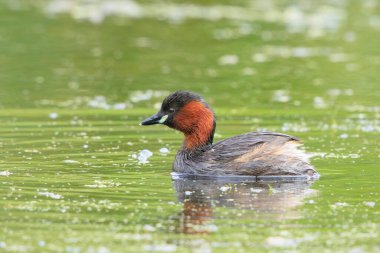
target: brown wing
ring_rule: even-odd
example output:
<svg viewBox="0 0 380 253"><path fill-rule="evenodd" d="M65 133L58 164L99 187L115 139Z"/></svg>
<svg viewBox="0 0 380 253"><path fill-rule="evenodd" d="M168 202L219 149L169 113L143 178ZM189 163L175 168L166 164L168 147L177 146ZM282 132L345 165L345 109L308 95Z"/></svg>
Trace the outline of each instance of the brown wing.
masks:
<svg viewBox="0 0 380 253"><path fill-rule="evenodd" d="M216 143L208 150L201 155L193 158L198 165L203 168L205 173L219 174L250 175L312 175L316 172L309 162L308 157L303 150L297 148L301 145L299 139L285 134L270 132L251 132L226 139Z"/></svg>

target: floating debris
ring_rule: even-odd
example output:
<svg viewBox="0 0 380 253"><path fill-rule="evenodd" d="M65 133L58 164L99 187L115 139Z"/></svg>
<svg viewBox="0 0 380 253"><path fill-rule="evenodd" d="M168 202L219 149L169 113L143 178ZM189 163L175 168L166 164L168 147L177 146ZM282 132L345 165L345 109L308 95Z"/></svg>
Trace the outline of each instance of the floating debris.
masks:
<svg viewBox="0 0 380 253"><path fill-rule="evenodd" d="M165 154L169 153L169 149L165 147L161 148L160 148L159 152L163 154Z"/></svg>
<svg viewBox="0 0 380 253"><path fill-rule="evenodd" d="M267 61L267 56L265 54L259 53L257 53L252 56L252 60L258 63L262 63Z"/></svg>
<svg viewBox="0 0 380 253"><path fill-rule="evenodd" d="M68 164L78 164L81 162L74 160L64 160L61 162Z"/></svg>
<svg viewBox="0 0 380 253"><path fill-rule="evenodd" d="M327 92L328 95L332 97L336 97L341 95L352 96L354 93L352 89L339 89L333 88L335 89L329 89Z"/></svg>
<svg viewBox="0 0 380 253"><path fill-rule="evenodd" d="M229 186L223 186L219 188L222 192L225 192L231 189L231 187Z"/></svg>
<svg viewBox="0 0 380 253"><path fill-rule="evenodd" d="M270 245L268 246L281 247L290 247L295 246L298 244L296 240L293 239L276 236L272 236L274 237L268 237L266 240L266 244Z"/></svg>
<svg viewBox="0 0 380 253"><path fill-rule="evenodd" d="M233 27L221 28L215 29L213 33L213 37L217 40L235 39L252 34L254 31L252 24L244 23L242 23L237 26Z"/></svg>
<svg viewBox="0 0 380 253"><path fill-rule="evenodd" d="M336 49L325 47L294 47L288 46L270 45L267 45L257 48L257 52L252 57L253 60L258 63L267 61L268 59L281 58L285 58L285 59L293 57L294 58L320 57L324 57L329 60L337 62L342 61L347 61L349 57L346 53Z"/></svg>
<svg viewBox="0 0 380 253"><path fill-rule="evenodd" d="M92 108L96 108L108 110L110 109L121 110L125 109L128 107L129 107L127 103L118 103L112 104L108 103L106 97L104 96L95 96L94 98L90 99L87 103L88 106Z"/></svg>
<svg viewBox="0 0 380 253"><path fill-rule="evenodd" d="M351 206L347 203L343 202L338 202L334 203L333 205L330 205L334 208L339 207L344 207Z"/></svg>
<svg viewBox="0 0 380 253"><path fill-rule="evenodd" d="M305 122L294 122L296 123L288 122L284 122L282 127L281 130L285 132L291 131L294 132L308 132L310 130L308 126L307 126Z"/></svg>
<svg viewBox="0 0 380 253"><path fill-rule="evenodd" d="M363 204L369 207L373 207L377 204L374 202L363 202Z"/></svg>
<svg viewBox="0 0 380 253"><path fill-rule="evenodd" d="M127 108L127 104L123 103L117 103L113 105L112 108L116 110L123 110Z"/></svg>
<svg viewBox="0 0 380 253"><path fill-rule="evenodd" d="M256 69L247 67L242 70L243 74L244 75L248 76L255 75L257 73Z"/></svg>
<svg viewBox="0 0 380 253"><path fill-rule="evenodd" d="M58 113L54 112L53 112L49 114L49 118L52 119L57 119L58 117Z"/></svg>
<svg viewBox="0 0 380 253"><path fill-rule="evenodd" d="M153 98L161 98L169 94L169 92L168 91L156 90L144 90L146 91L139 90L135 90L137 91L134 91L130 94L129 99L132 103L136 103L138 102L145 101L149 100Z"/></svg>
<svg viewBox="0 0 380 253"><path fill-rule="evenodd" d="M8 171L0 171L0 176L10 176L12 174L14 174Z"/></svg>
<svg viewBox="0 0 380 253"><path fill-rule="evenodd" d="M111 0L100 2L92 0L88 1L50 0L44 11L50 16L62 13L68 13L76 20L87 20L94 24L102 23L107 16L120 16L130 18L155 18L161 20L165 20L172 23L181 23L188 19L199 19L211 21L225 20L242 21L250 22L259 20L269 22L276 22L285 24L288 33L306 33L306 35L313 38L320 37L336 32L345 20L347 15L345 11L338 7L322 5L316 6L311 13L300 6L294 5L286 6L270 4L264 5L258 5L250 4L246 6L220 5L215 5L209 6L192 4L170 3L163 4L154 2L142 3L131 0ZM217 39L233 38L240 35L247 35L252 34L253 30L250 24L245 23L236 29L225 28L215 31L214 36ZM378 27L378 17L372 15L369 19L369 24L374 27ZM353 36L348 35L349 39Z"/></svg>
<svg viewBox="0 0 380 253"><path fill-rule="evenodd" d="M144 248L145 251L164 252L173 252L177 250L177 246L173 244L163 244L161 245L145 245Z"/></svg>
<svg viewBox="0 0 380 253"><path fill-rule="evenodd" d="M95 96L94 98L89 101L88 102L88 106L94 108L110 109L111 106L106 102L106 98L103 96Z"/></svg>
<svg viewBox="0 0 380 253"><path fill-rule="evenodd" d="M153 226L147 224L143 226L144 231L151 232L157 231L155 230L157 229Z"/></svg>
<svg viewBox="0 0 380 253"><path fill-rule="evenodd" d="M117 187L121 185L123 185L122 184L118 182L114 182L113 180L96 180L95 179L94 184L89 184L85 185L85 187L94 188L112 188Z"/></svg>
<svg viewBox="0 0 380 253"><path fill-rule="evenodd" d="M287 90L278 90L274 91L272 98L272 101L284 103L289 102L291 98Z"/></svg>
<svg viewBox="0 0 380 253"><path fill-rule="evenodd" d="M312 51L308 48L302 47L295 47L297 48L293 48L292 52L292 56L300 58L303 58L308 57L312 55Z"/></svg>
<svg viewBox="0 0 380 253"><path fill-rule="evenodd" d="M132 107L132 103L128 101L123 102L111 103L108 102L106 97L102 95L98 95L93 97L84 96L80 96L69 99L65 101L57 101L45 99L38 101L39 104L43 106L49 106L53 105L65 108L90 108L110 110L111 109L117 110L121 110ZM58 117L58 113L56 116L53 112L49 117L51 118Z"/></svg>
<svg viewBox="0 0 380 253"><path fill-rule="evenodd" d="M328 154L322 155L322 157L328 158L332 158L349 159L355 159L360 158L360 155L358 154L340 154L330 153Z"/></svg>
<svg viewBox="0 0 380 253"><path fill-rule="evenodd" d="M348 55L347 55L343 53L334 53L330 55L329 58L330 61L336 63L341 62L345 62L349 60L349 59Z"/></svg>
<svg viewBox="0 0 380 253"><path fill-rule="evenodd" d="M46 192L38 192L38 195L43 196L49 197L55 199L61 199L62 197L62 195L61 194L57 194L50 192L44 191Z"/></svg>
<svg viewBox="0 0 380 253"><path fill-rule="evenodd" d="M307 13L302 9L299 6L293 5L286 8L284 12L284 23L286 23L288 33L306 33L310 37L315 38L324 36L328 33L332 33L336 31L340 27L341 23L345 20L346 14L343 10L329 6L324 5L317 8L311 13Z"/></svg>
<svg viewBox="0 0 380 253"><path fill-rule="evenodd" d="M144 164L149 163L148 159L154 154L150 151L151 150L145 149L141 151L137 157L137 158L139 162L137 163L141 164Z"/></svg>
<svg viewBox="0 0 380 253"><path fill-rule="evenodd" d="M327 108L328 106L325 100L324 99L324 98L317 96L318 97L314 97L313 101L313 105L315 108L322 109Z"/></svg>
<svg viewBox="0 0 380 253"><path fill-rule="evenodd" d="M225 56L221 56L218 61L219 65L236 65L239 61L239 57L236 55L223 55Z"/></svg>
<svg viewBox="0 0 380 253"><path fill-rule="evenodd" d="M263 191L263 189L257 188L250 188L250 192L253 193L259 193Z"/></svg>

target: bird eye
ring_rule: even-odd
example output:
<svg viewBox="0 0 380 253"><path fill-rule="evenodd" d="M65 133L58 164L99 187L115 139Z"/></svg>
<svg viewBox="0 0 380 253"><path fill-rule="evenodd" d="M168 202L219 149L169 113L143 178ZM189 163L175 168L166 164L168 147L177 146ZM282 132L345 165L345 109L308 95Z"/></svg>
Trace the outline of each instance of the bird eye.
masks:
<svg viewBox="0 0 380 253"><path fill-rule="evenodd" d="M171 112L171 113L175 111L175 109L173 108L169 108L169 112Z"/></svg>

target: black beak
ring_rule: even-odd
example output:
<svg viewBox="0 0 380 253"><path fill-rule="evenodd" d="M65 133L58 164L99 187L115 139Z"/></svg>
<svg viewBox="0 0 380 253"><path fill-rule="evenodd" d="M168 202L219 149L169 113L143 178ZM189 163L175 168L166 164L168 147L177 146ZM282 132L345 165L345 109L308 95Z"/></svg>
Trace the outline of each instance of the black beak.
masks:
<svg viewBox="0 0 380 253"><path fill-rule="evenodd" d="M164 115L160 112L157 113L147 118L140 123L140 125L150 125L162 123L161 120L165 115Z"/></svg>

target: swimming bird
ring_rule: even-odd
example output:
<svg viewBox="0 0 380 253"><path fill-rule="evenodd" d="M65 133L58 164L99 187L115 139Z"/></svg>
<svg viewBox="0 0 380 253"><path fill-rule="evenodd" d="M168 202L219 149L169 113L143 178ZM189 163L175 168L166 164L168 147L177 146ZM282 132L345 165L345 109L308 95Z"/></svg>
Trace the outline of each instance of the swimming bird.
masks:
<svg viewBox="0 0 380 253"><path fill-rule="evenodd" d="M176 155L173 165L173 171L179 173L198 175L208 175L225 176L230 175L241 176L278 176L301 175L312 177L318 177L318 174L309 161L309 156L303 150L298 148L302 144L298 138L285 134L273 132L251 132L235 136L213 143L216 124L215 114L211 108L200 95L194 93L189 91L176 91L165 98L162 103L161 108L158 112L140 123L142 125L162 124L182 132L185 138L182 146Z"/></svg>

